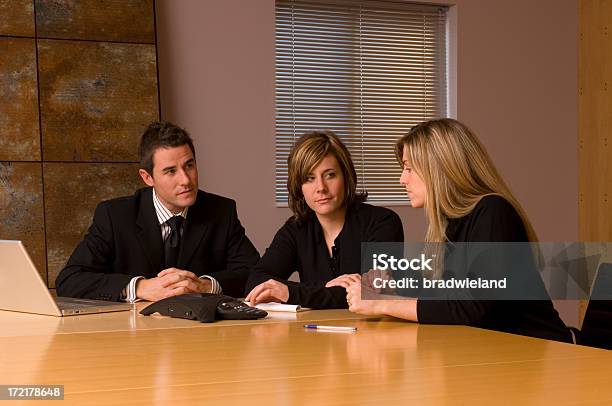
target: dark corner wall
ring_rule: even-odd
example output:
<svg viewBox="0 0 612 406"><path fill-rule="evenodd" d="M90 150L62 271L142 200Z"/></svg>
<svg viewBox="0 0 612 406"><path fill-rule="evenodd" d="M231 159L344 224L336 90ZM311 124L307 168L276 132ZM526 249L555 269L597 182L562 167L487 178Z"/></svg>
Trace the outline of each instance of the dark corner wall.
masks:
<svg viewBox="0 0 612 406"><path fill-rule="evenodd" d="M56 276L90 224L94 208L100 200L133 193L141 184L137 172L137 140L144 126L159 118L159 109L154 0L123 0L117 1L0 0L0 239L22 239L47 285L53 289Z"/></svg>

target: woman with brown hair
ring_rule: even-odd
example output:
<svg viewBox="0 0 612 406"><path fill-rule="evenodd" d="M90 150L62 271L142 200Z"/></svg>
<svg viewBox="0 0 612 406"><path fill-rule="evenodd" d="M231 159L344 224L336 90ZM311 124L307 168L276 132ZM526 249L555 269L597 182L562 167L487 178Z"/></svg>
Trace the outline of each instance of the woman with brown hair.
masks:
<svg viewBox="0 0 612 406"><path fill-rule="evenodd" d="M288 158L288 182L289 204L294 214L276 234L271 244L252 272L246 287L247 300L254 304L265 302L279 302L300 305L313 308L347 308L345 289L361 268L361 242L403 242L403 231L401 221L392 210L363 203L367 195L357 193L357 176L348 150L335 134L329 131L318 131L305 134L296 143ZM294 271L299 273L300 283L287 280Z"/></svg>
<svg viewBox="0 0 612 406"><path fill-rule="evenodd" d="M456 246L466 243L476 246L480 243L522 243L537 242L537 236L526 214L497 171L484 147L466 126L453 119L439 119L421 123L413 128L396 143L396 155L402 166L401 184L405 187L413 207L424 208L428 226L424 242L440 247L444 242ZM508 276L513 283L520 278L525 288L537 293L533 296L543 300L466 300L444 292L437 301L426 298L379 300L362 300L361 275L354 275L347 290L347 299L351 312L372 315L387 315L422 323L441 324L464 324L525 335L571 342L571 335L554 308L535 268L521 269L521 276L506 273L517 268L518 259L507 256L505 263L490 261L480 267L485 273ZM447 267L443 266L432 273L434 278L444 279ZM528 244L523 245L528 248L529 264L535 263Z"/></svg>

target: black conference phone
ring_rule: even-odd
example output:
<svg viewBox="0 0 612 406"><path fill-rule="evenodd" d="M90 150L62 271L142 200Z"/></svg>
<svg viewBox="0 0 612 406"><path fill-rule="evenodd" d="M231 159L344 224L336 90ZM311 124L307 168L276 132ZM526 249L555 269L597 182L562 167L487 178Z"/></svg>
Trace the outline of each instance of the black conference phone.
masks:
<svg viewBox="0 0 612 406"><path fill-rule="evenodd" d="M267 316L267 312L250 306L239 300L229 296L214 294L187 294L171 297L155 302L143 309L140 313L144 315L150 315L157 312L161 315L205 322L212 322L216 320L230 319L234 320L247 319L259 319Z"/></svg>

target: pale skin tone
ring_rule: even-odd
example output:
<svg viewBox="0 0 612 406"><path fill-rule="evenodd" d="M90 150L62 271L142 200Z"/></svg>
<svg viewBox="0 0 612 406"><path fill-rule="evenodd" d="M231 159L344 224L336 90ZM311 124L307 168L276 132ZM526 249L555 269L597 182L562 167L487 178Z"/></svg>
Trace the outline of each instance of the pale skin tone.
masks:
<svg viewBox="0 0 612 406"><path fill-rule="evenodd" d="M198 188L198 174L195 159L191 150L187 144L178 147L164 148L158 148L153 155L153 169L151 174L141 168L138 173L146 184L154 188L157 196L163 205L174 214L181 213L185 208L194 204L197 196ZM208 293L213 288L209 279L199 279L194 273L176 268L169 268L161 271L156 277L148 279L140 279L136 285L136 294L137 298L150 301L156 301L169 297L189 293Z"/></svg>
<svg viewBox="0 0 612 406"><path fill-rule="evenodd" d="M396 300L392 299L382 300L366 300L362 299L362 293L361 274L353 274L355 281L350 284L347 289L347 301L349 305L349 310L352 312L365 315L386 315L411 321L418 322L417 307L417 299L406 299Z"/></svg>
<svg viewBox="0 0 612 406"><path fill-rule="evenodd" d="M329 153L318 163L302 184L302 192L308 206L314 211L317 218L322 227L329 254L331 256L334 242L344 226L345 214L344 202L345 194L343 173L335 156ZM272 279L260 284L251 290L245 300L254 305L267 302L286 302L289 298L289 292L286 284ZM353 276L343 275L326 283L326 287L337 286L347 287Z"/></svg>
<svg viewBox="0 0 612 406"><path fill-rule="evenodd" d="M349 310L356 313L366 315L383 315L395 317L411 321L418 322L417 307L417 299L408 299L396 300L392 299L384 300L362 300L362 291L361 274L346 275L350 277L350 284L346 287L347 293L347 301L349 305ZM403 168L399 183L405 188L414 208L421 208L425 206L426 192L426 187L421 177L415 172L409 159L408 149L404 147L402 162ZM372 287L371 283L365 283L364 286Z"/></svg>

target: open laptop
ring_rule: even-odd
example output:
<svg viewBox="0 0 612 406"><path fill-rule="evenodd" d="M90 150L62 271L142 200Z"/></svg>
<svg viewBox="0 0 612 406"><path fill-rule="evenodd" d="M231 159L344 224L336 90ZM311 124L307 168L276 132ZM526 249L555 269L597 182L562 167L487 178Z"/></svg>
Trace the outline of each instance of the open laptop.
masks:
<svg viewBox="0 0 612 406"><path fill-rule="evenodd" d="M0 240L0 310L4 310L56 316L63 316L96 313L131 310L132 305L128 303L123 303L73 298L53 298L21 241Z"/></svg>

